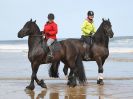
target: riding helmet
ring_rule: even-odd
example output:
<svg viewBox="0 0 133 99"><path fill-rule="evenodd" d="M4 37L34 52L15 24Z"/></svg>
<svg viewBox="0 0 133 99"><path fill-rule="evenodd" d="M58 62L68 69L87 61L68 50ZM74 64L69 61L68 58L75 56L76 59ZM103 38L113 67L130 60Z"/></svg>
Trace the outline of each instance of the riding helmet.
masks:
<svg viewBox="0 0 133 99"><path fill-rule="evenodd" d="M88 11L87 15L90 16L94 16L94 12L92 11Z"/></svg>
<svg viewBox="0 0 133 99"><path fill-rule="evenodd" d="M51 20L55 19L54 18L54 14L53 13L49 13L48 15L48 19Z"/></svg>

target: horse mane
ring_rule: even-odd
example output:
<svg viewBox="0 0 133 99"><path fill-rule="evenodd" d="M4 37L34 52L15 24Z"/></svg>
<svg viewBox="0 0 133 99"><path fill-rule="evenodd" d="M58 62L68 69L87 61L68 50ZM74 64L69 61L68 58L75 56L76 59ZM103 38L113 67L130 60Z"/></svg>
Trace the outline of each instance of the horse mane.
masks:
<svg viewBox="0 0 133 99"><path fill-rule="evenodd" d="M108 48L109 39L108 36L103 32L105 32L103 27L103 23L106 21L103 21L97 30L93 37L94 38L94 42L98 44L101 43L99 44L104 44L104 46Z"/></svg>
<svg viewBox="0 0 133 99"><path fill-rule="evenodd" d="M40 29L36 23L37 22L32 22L33 25L34 23L34 28L35 32L39 34L40 35L42 35L42 31L41 33Z"/></svg>

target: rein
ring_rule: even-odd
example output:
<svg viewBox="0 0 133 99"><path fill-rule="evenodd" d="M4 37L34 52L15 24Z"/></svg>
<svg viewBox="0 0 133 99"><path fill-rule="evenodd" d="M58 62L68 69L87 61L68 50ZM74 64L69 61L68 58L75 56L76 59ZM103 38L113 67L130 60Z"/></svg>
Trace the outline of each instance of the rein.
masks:
<svg viewBox="0 0 133 99"><path fill-rule="evenodd" d="M44 35L28 35L31 36L35 37L42 36Z"/></svg>

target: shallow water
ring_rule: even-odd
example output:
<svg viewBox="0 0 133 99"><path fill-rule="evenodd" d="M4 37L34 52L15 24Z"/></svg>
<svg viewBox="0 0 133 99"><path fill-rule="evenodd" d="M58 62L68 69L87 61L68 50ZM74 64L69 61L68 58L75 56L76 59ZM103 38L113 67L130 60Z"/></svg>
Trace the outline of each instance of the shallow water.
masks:
<svg viewBox="0 0 133 99"><path fill-rule="evenodd" d="M1 52L0 55L0 79L30 79L31 72L31 68L30 63L27 57L27 53L11 52ZM122 54L118 54L114 53L115 54L110 54L109 58L106 61L104 65L104 77L107 78L113 78L111 79L119 78L123 79L130 78L132 79L133 75L133 61L130 60L133 60L133 53ZM97 70L98 68L96 62L84 62L84 66L87 78L90 79L96 79L97 77L98 72ZM49 64L41 65L38 72L38 76L42 78L49 79L48 75L49 65ZM64 65L61 63L59 70L60 79L64 79L65 77L62 70Z"/></svg>

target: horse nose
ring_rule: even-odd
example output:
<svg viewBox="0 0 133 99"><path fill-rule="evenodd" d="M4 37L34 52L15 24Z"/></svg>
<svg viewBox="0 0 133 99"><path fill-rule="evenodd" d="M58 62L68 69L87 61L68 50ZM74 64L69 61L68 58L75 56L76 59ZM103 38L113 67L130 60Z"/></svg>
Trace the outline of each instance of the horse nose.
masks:
<svg viewBox="0 0 133 99"><path fill-rule="evenodd" d="M20 38L22 38L21 33L21 29L18 33L17 37Z"/></svg>
<svg viewBox="0 0 133 99"><path fill-rule="evenodd" d="M114 35L113 31L112 30L111 37L112 39Z"/></svg>

